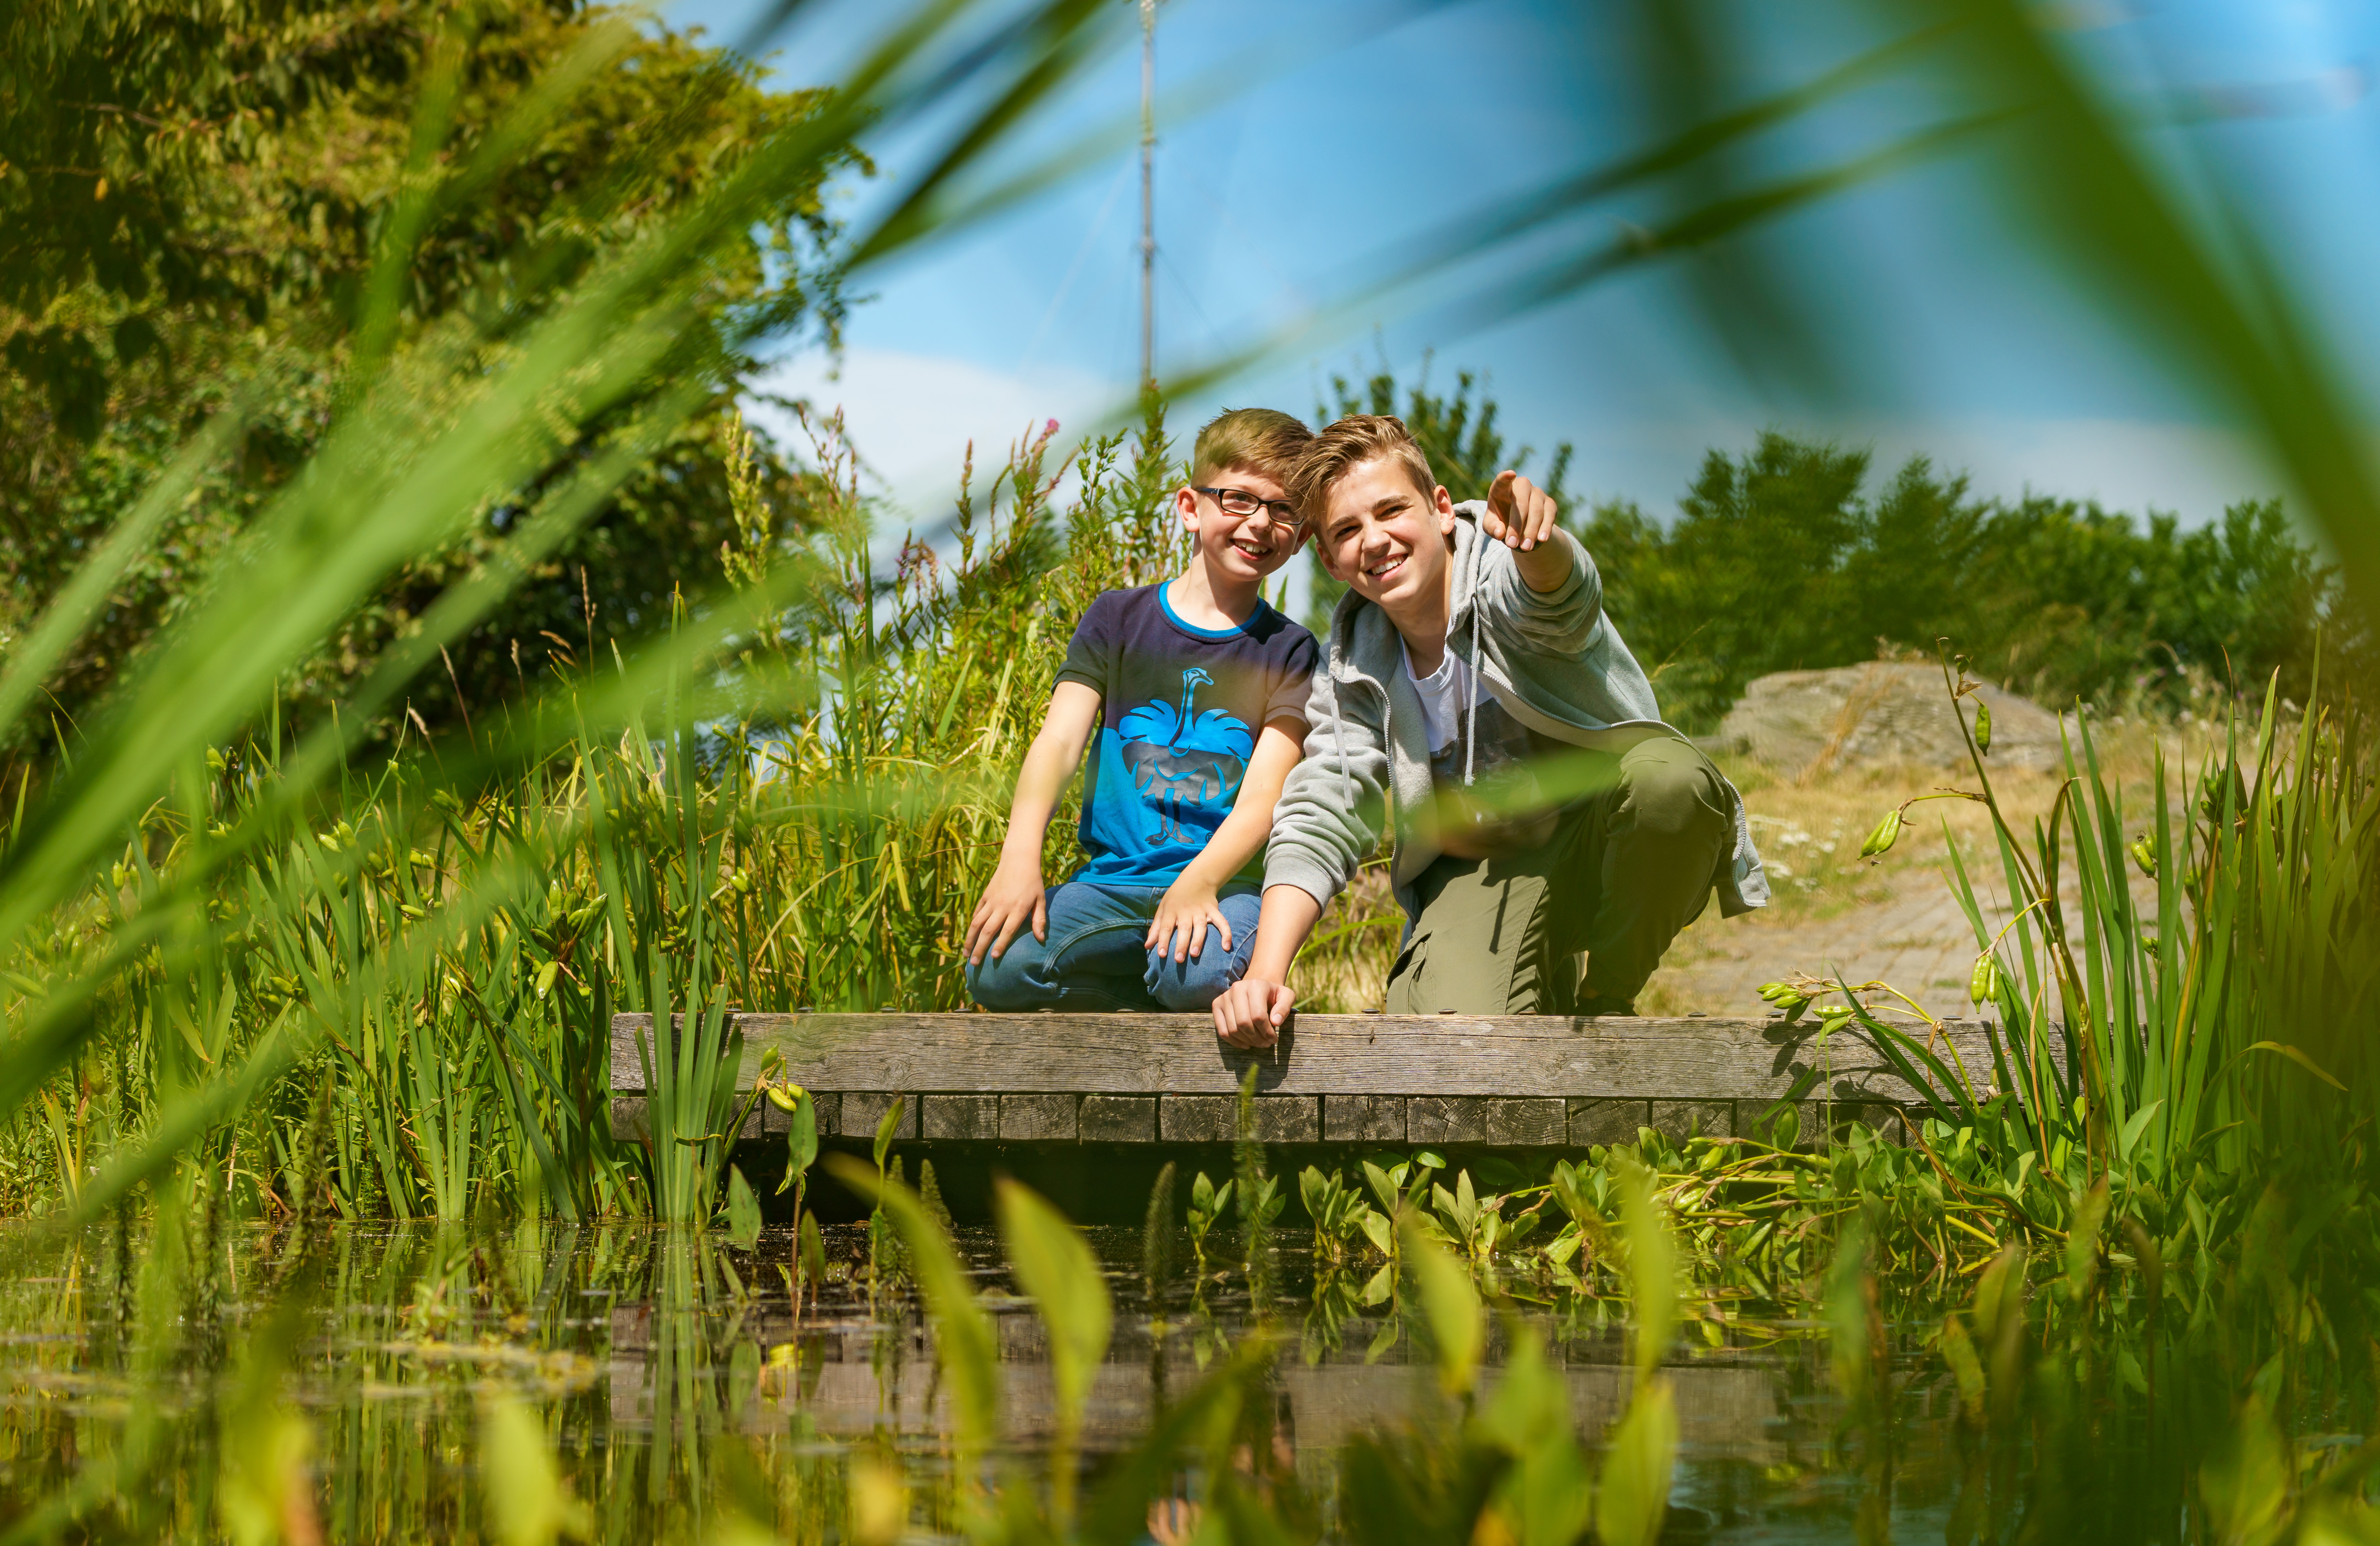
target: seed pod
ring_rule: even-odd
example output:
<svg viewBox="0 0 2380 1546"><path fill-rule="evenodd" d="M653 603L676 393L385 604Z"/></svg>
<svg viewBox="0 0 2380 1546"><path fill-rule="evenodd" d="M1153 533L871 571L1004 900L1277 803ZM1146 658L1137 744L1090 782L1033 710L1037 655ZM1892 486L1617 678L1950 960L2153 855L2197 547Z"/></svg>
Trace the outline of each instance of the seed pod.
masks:
<svg viewBox="0 0 2380 1546"><path fill-rule="evenodd" d="M772 1084L766 1087L767 1099L781 1110L789 1113L796 1111L807 1093L801 1086L789 1084Z"/></svg>
<svg viewBox="0 0 2380 1546"><path fill-rule="evenodd" d="M1988 704L1978 699L1973 727L1974 740L1979 750L1987 753L1991 746L1992 718Z"/></svg>
<svg viewBox="0 0 2380 1546"><path fill-rule="evenodd" d="M1978 956L1971 976L1970 988L1970 1002L1978 1007L1998 999L1999 985L1999 974L1996 956L1989 950Z"/></svg>
<svg viewBox="0 0 2380 1546"><path fill-rule="evenodd" d="M1897 807L1888 811L1862 845L1861 858L1876 858L1887 852L1896 842L1902 822L1902 809Z"/></svg>
<svg viewBox="0 0 2380 1546"><path fill-rule="evenodd" d="M2147 834L2143 834L2128 846L2128 850L2144 877L2155 880L2158 871L2157 852Z"/></svg>

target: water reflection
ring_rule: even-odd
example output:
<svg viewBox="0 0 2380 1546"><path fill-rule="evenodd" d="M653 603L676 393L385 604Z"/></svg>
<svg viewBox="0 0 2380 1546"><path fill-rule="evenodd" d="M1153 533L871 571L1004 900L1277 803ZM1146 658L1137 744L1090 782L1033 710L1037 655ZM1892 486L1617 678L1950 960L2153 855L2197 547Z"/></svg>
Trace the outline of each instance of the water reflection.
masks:
<svg viewBox="0 0 2380 1546"><path fill-rule="evenodd" d="M590 1505L596 1540L710 1537L728 1516L806 1541L951 1529L950 1395L912 1296L889 1287L870 1295L865 1226L827 1230L828 1283L795 1315L792 1233L769 1230L751 1251L652 1228L528 1224L499 1230L334 1226L301 1258L275 1234L239 1234L188 1262L165 1238L118 1223L67 1241L21 1231L7 1251L0 1307L6 1413L0 1419L0 1507L11 1520L134 1535L210 1533L249 1487L273 1443L296 1446L287 1507L310 1506L323 1540L474 1535L493 1477L480 1437L484 1397L511 1397L540 1416L569 1494ZM1823 1349L1804 1321L1714 1302L1668 1359L1682 1438L1670 1536L1761 1540L1840 1538L1877 1482L1872 1457L1839 1455ZM1263 1384L1274 1443L1330 1534L1339 1448L1359 1430L1446 1420L1422 1333L1286 1247ZM1090 1231L1119 1310L1114 1344L1090 1386L1081 1443L1087 1474L1117 1463L1202 1376L1248 1343L1255 1320L1239 1278L1148 1296L1137 1232ZM1005 1459L1038 1460L1053 1437L1054 1401L1044 1327L1011 1285L990 1231L968 1230L959 1241L999 1335ZM1590 1302L1540 1316L1580 1435L1593 1446L1627 1405L1631 1381L1614 1308ZM1948 1418L1923 1385L1912 1393L1888 1470L1894 1538L1937 1540L1957 1478ZM242 1412L275 1414L270 1440ZM1177 1491L1195 1502L1197 1478L1185 1471Z"/></svg>

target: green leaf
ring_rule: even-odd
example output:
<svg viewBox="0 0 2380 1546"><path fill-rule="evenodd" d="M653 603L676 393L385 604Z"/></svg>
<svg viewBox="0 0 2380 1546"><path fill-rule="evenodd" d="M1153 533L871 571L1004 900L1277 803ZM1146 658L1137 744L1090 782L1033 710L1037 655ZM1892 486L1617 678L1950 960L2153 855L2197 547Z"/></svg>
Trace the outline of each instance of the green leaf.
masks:
<svg viewBox="0 0 2380 1546"><path fill-rule="evenodd" d="M1648 1382L1666 1350L1676 1320L1675 1248L1653 1197L1653 1175L1640 1164L1624 1162L1621 1175L1622 1217L1630 1260L1632 1308L1636 1326L1635 1368L1639 1388Z"/></svg>
<svg viewBox="0 0 2380 1546"><path fill-rule="evenodd" d="M883 1169L887 1156L895 1138L905 1103L905 1096L896 1094L876 1127L872 1149L875 1164L880 1171Z"/></svg>
<svg viewBox="0 0 2380 1546"><path fill-rule="evenodd" d="M1075 1469L1070 1457L1080 1429L1090 1383L1107 1350L1112 1328L1112 1305L1098 1262L1082 1236L1047 1199L1020 1184L1002 1176L995 1187L995 1206L1003 1242L1017 1280L1033 1299L1047 1333L1059 1439L1052 1477L1062 1519L1071 1516Z"/></svg>
<svg viewBox="0 0 2380 1546"><path fill-rule="evenodd" d="M1415 1280L1435 1343L1440 1384L1450 1394L1460 1394L1473 1387L1485 1349L1487 1327L1484 1310L1469 1274L1411 1221L1403 1232L1404 1258Z"/></svg>
<svg viewBox="0 0 2380 1546"><path fill-rule="evenodd" d="M824 1282L826 1265L822 1239L815 1214L805 1211L799 1227L799 1258L804 1276L814 1288Z"/></svg>
<svg viewBox="0 0 2380 1546"><path fill-rule="evenodd" d="M999 1398L997 1345L991 1326L981 1310L951 1241L933 1222L916 1195L896 1182L880 1181L877 1173L846 1155L831 1154L823 1161L831 1175L862 1197L872 1200L890 1217L910 1254L912 1274L926 1303L936 1336L936 1350L952 1387L953 1425L964 1473L998 1439Z"/></svg>
<svg viewBox="0 0 2380 1546"><path fill-rule="evenodd" d="M2303 1052L2297 1047L2267 1040L2250 1043L2246 1050L2262 1050L2275 1053L2295 1062L2320 1079L2343 1093L2347 1092L2347 1087L2319 1066Z"/></svg>
<svg viewBox="0 0 2380 1546"><path fill-rule="evenodd" d="M1969 1425L1979 1427L1983 1421L1985 1383L1985 1372L1972 1339L1959 1315L1953 1314L1945 1317L1940 1335L1940 1350L1959 1389L1962 1408Z"/></svg>
<svg viewBox="0 0 2380 1546"><path fill-rule="evenodd" d="M504 1546L549 1546L563 1533L581 1540L591 1538L593 1520L586 1503L573 1498L563 1479L542 1423L523 1405L497 1386L490 1386L480 1399L478 1460L485 1491L491 1536Z"/></svg>
<svg viewBox="0 0 2380 1546"><path fill-rule="evenodd" d="M1050 1364L1062 1421L1078 1420L1090 1379L1107 1350L1112 1328L1112 1304L1097 1260L1079 1233L1051 1204L1029 1188L1003 1176L995 1187L995 1205L1003 1244L1020 1285L1032 1296L1049 1334Z"/></svg>
<svg viewBox="0 0 2380 1546"><path fill-rule="evenodd" d="M750 1250L757 1242L762 1224L760 1210L755 1195L739 1167L730 1165L727 1211L729 1242L740 1249Z"/></svg>
<svg viewBox="0 0 2380 1546"><path fill-rule="evenodd" d="M1661 1380L1640 1388L1628 1412L1610 1435L1596 1499L1595 1513L1597 1536L1603 1546L1655 1546L1664 1520L1678 1442L1678 1423L1669 1382Z"/></svg>
<svg viewBox="0 0 2380 1546"><path fill-rule="evenodd" d="M2160 1099L2152 1102L2132 1115L2123 1126L2119 1136L2118 1155L2119 1163L2129 1163L2133 1150L2141 1136L2164 1102Z"/></svg>

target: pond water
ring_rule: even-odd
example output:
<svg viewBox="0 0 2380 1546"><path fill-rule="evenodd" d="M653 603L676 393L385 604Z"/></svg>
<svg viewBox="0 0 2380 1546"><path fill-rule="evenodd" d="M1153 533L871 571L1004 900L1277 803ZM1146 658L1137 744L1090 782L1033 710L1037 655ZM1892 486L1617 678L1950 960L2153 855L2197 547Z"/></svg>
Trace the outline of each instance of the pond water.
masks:
<svg viewBox="0 0 2380 1546"><path fill-rule="evenodd" d="M292 1270L286 1236L237 1233L202 1250L164 1247L124 1223L70 1238L20 1231L1 1258L0 1515L36 1533L139 1538L206 1537L237 1519L262 1454L293 1454L298 1491L271 1503L281 1537L339 1540L474 1537L487 1488L483 1396L504 1394L539 1416L592 1540L718 1539L722 1518L753 1519L792 1540L929 1536L946 1528L951 1396L912 1296L868 1296L866 1226L826 1231L831 1282L797 1315L790 1292L791 1232L768 1230L750 1252L654 1228L526 1224L499 1231L338 1224ZM1848 1539L1864 1504L1893 1540L1941 1540L1961 1474L1949 1392L1921 1382L1902 1393L1888 1476L1839 1444L1825 1341L1809 1322L1744 1301L1702 1305L1667 1357L1681 1440L1666 1539L1776 1542ZM1268 1394L1279 1483L1327 1536L1337 1512L1341 1446L1362 1430L1438 1430L1454 1420L1417 1333L1390 1306L1365 1307L1349 1279L1317 1281L1299 1238L1284 1237ZM1115 1337L1090 1385L1081 1449L1088 1486L1250 1333L1254 1318L1237 1272L1196 1294L1180 1282L1153 1304L1141 1279L1139 1231L1089 1231L1116 1303ZM1008 1463L1029 1473L1052 1439L1051 1370L1041 1322L1013 1289L990 1230L965 1229L959 1242L998 1329ZM1594 1449L1626 1404L1631 1382L1619 1306L1592 1301L1535 1312L1583 1440ZM855 1459L902 1477L899 1528L857 1520L851 1501ZM1172 1485L1194 1503L1201 1484L1192 1467ZM1916 1329L1895 1356L1912 1367Z"/></svg>

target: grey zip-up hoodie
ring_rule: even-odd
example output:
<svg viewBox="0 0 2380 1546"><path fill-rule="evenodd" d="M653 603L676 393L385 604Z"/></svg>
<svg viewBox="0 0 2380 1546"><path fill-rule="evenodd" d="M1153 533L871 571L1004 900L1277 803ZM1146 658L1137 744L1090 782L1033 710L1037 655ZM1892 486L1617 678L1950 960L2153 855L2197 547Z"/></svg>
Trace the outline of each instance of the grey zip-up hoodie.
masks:
<svg viewBox="0 0 2380 1546"><path fill-rule="evenodd" d="M1327 906L1376 847L1384 802L1396 822L1390 884L1410 922L1415 910L1414 882L1440 851L1434 834L1430 754L1419 695L1404 668L1402 639L1384 612L1350 590L1334 614L1324 664L1311 681L1304 758L1289 775L1276 810L1267 853L1265 885L1294 884ZM1603 609L1600 576L1582 545L1565 531L1556 535L1572 554L1572 575L1558 590L1540 594L1526 587L1511 549L1478 531L1482 503L1456 505L1449 647L1471 666L1475 692L1483 684L1512 719L1543 736L1585 748L1620 752L1647 737L1681 734L1662 722L1650 683ZM1766 906L1770 895L1739 793L1726 784L1735 845L1714 878L1726 916Z"/></svg>

